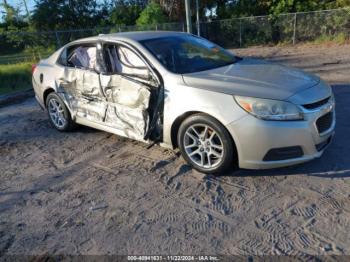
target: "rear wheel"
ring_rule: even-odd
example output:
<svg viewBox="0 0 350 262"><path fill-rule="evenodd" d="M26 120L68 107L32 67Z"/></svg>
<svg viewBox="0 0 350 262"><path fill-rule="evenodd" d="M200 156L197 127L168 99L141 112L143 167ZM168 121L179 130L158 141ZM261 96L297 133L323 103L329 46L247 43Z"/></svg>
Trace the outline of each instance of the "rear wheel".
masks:
<svg viewBox="0 0 350 262"><path fill-rule="evenodd" d="M49 118L51 123L54 127L60 131L69 131L74 129L75 125L75 124L71 118L69 111L60 97L55 93L50 93L47 98L46 101L46 106Z"/></svg>
<svg viewBox="0 0 350 262"><path fill-rule="evenodd" d="M180 126L178 134L178 144L181 152L186 161L196 169L201 172L206 173L219 173L227 170L234 165L235 153L234 145L230 135L223 125L215 119L209 116L202 114L198 114L189 117Z"/></svg>

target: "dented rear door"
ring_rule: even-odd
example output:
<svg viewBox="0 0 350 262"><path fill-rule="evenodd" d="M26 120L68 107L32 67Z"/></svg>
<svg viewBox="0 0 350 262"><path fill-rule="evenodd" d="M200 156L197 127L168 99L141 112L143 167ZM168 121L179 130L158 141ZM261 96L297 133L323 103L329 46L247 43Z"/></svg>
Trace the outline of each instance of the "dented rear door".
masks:
<svg viewBox="0 0 350 262"><path fill-rule="evenodd" d="M77 68L65 67L61 75L58 79L58 87L65 99L71 111L74 116L86 119L94 122L103 123L105 116L106 109L106 105L103 103L104 97L103 93L101 91L101 87L100 83L99 74L90 70Z"/></svg>

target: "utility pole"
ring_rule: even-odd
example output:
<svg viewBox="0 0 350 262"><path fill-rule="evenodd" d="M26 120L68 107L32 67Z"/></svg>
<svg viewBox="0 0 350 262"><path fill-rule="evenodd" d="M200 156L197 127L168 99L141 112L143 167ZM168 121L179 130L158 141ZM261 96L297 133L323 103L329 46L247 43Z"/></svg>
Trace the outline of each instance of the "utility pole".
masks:
<svg viewBox="0 0 350 262"><path fill-rule="evenodd" d="M199 0L196 0L196 17L197 31L197 35L200 36L200 22L199 18L200 20L199 15Z"/></svg>
<svg viewBox="0 0 350 262"><path fill-rule="evenodd" d="M295 45L296 41L296 32L297 18L297 13L294 14L293 30L293 45Z"/></svg>
<svg viewBox="0 0 350 262"><path fill-rule="evenodd" d="M29 22L30 18L30 15L26 0L23 0L24 5L26 10L28 22Z"/></svg>
<svg viewBox="0 0 350 262"><path fill-rule="evenodd" d="M190 4L190 0L185 0L186 17L187 27L187 31L188 33L192 33L192 29L191 14Z"/></svg>

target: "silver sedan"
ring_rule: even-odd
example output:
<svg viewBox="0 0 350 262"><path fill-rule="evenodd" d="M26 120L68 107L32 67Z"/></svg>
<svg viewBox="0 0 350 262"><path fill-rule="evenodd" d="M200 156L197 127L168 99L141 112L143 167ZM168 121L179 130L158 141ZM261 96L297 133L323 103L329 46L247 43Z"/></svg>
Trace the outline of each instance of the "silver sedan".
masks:
<svg viewBox="0 0 350 262"><path fill-rule="evenodd" d="M47 110L50 121L55 128L61 131L69 131L75 128L76 124L81 124L133 139L174 149L179 148L185 160L196 169L205 173L219 173L235 166L240 168L257 169L280 167L300 163L319 157L330 143L334 133L335 121L334 99L330 86L318 77L298 70L260 60L238 57L226 50L202 38L190 34L174 32L132 32L96 36L75 41L61 48L48 58L33 66L33 85L37 100L41 106Z"/></svg>

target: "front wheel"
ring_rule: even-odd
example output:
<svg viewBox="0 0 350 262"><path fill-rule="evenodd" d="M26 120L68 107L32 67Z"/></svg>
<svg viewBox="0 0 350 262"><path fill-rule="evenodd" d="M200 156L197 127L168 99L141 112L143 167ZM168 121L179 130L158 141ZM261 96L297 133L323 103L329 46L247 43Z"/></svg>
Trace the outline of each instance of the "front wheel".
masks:
<svg viewBox="0 0 350 262"><path fill-rule="evenodd" d="M235 164L235 148L231 136L222 124L212 117L202 114L196 114L184 120L179 129L177 140L179 148L185 160L198 171L205 173L220 173L226 171Z"/></svg>
<svg viewBox="0 0 350 262"><path fill-rule="evenodd" d="M50 121L54 127L60 131L70 131L74 129L75 128L75 124L71 118L69 111L60 97L55 93L50 93L47 98L46 101L46 106L48 114Z"/></svg>

